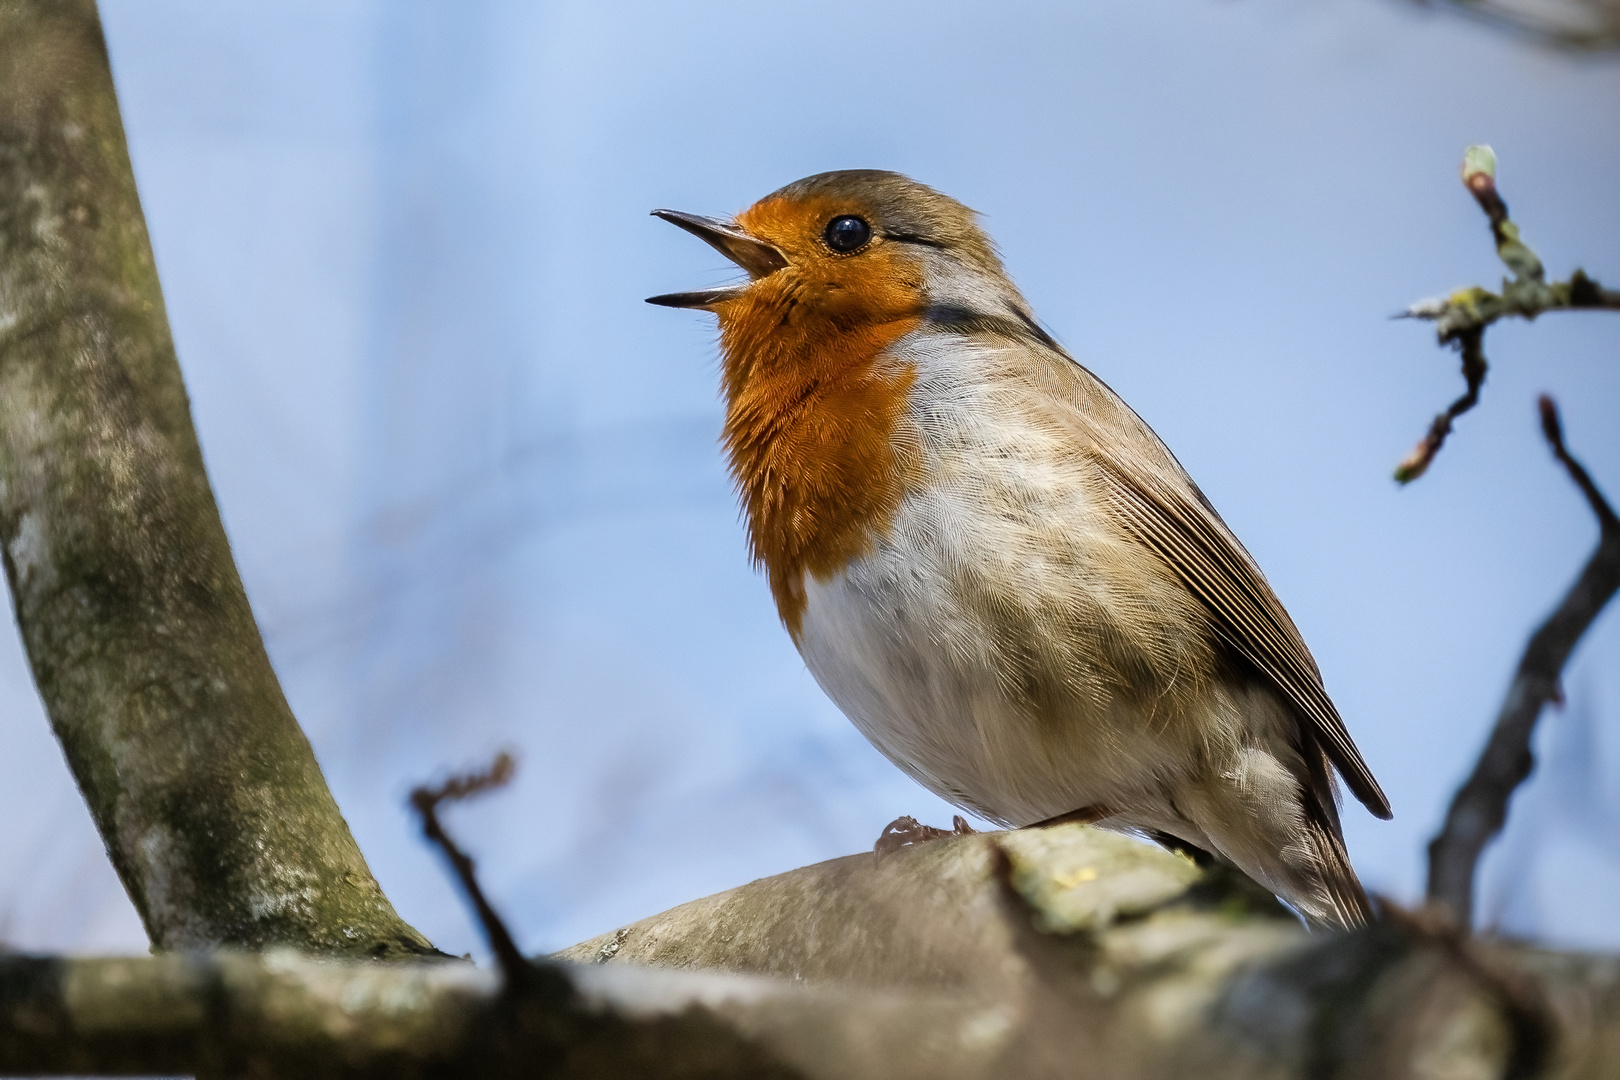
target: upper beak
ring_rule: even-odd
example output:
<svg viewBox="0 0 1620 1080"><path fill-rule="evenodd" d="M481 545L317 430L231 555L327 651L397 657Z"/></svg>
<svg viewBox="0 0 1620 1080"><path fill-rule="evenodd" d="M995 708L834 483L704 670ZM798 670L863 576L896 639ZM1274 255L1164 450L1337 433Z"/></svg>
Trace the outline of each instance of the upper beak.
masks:
<svg viewBox="0 0 1620 1080"><path fill-rule="evenodd" d="M658 209L652 214L698 236L747 272L753 281L785 267L788 262L775 247L750 235L729 222L677 211ZM747 286L742 285L684 293L667 294L648 298L648 303L672 307L705 309L717 303L739 296Z"/></svg>

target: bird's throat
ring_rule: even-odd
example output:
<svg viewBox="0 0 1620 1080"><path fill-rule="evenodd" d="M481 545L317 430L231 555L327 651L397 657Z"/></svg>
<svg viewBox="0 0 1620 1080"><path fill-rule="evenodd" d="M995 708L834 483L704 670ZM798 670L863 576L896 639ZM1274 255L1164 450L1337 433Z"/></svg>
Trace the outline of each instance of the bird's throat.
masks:
<svg viewBox="0 0 1620 1080"><path fill-rule="evenodd" d="M870 296L852 308L848 293L839 294L835 312L828 313L814 287L785 274L758 281L746 296L719 307L727 415L723 439L746 512L753 558L766 569L782 622L797 639L806 602L805 575L826 579L863 554L888 527L904 493L920 471L917 443L906 431L905 406L916 370L886 354L894 342L918 326L922 317L914 292Z"/></svg>

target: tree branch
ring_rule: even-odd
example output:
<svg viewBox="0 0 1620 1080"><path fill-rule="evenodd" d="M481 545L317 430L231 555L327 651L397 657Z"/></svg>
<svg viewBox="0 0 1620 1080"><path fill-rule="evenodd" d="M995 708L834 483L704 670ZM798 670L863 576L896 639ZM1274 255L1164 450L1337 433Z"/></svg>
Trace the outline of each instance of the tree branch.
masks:
<svg viewBox="0 0 1620 1080"><path fill-rule="evenodd" d="M1488 217L1499 258L1515 274L1512 281L1504 280L1500 294L1477 287L1464 288L1445 297L1419 301L1400 316L1434 321L1439 342L1459 349L1467 391L1433 421L1430 430L1395 470L1395 480L1405 485L1426 472L1451 429L1454 420L1476 404L1488 369L1483 349L1484 330L1504 317L1520 317L1529 321L1546 312L1566 310L1620 310L1620 290L1607 289L1578 268L1567 282L1547 282L1540 258L1523 241L1496 186L1496 159L1489 146L1472 146L1466 149L1462 170L1462 180Z"/></svg>
<svg viewBox="0 0 1620 1080"><path fill-rule="evenodd" d="M125 144L100 24L92 0L8 0L0 5L0 546L15 611L39 693L115 867L158 949L288 945L343 955L386 956L429 953L430 944L397 916L365 865L271 668L229 550L194 432Z"/></svg>
<svg viewBox="0 0 1620 1080"><path fill-rule="evenodd" d="M1600 51L1620 48L1620 0L1444 0L1446 6L1478 21L1545 45L1572 51ZM1429 0L1415 0L1425 5Z"/></svg>
<svg viewBox="0 0 1620 1080"><path fill-rule="evenodd" d="M1596 1080L1613 1071L1607 1052L1620 1033L1620 961L1485 945L1399 918L1350 934L1311 935L1250 882L1115 834L1070 824L1046 830L949 838L877 858L869 853L812 866L695 902L605 936L624 946L606 961L600 938L568 950L585 963L536 963L569 989L553 1000L512 999L499 979L466 965L327 963L285 952L104 960L0 956L0 1073L343 1077L802 1077L818 1080L1048 1078L1292 1078L1544 1075ZM661 971L635 966L632 956L681 969Z"/></svg>
<svg viewBox="0 0 1620 1080"><path fill-rule="evenodd" d="M1560 701L1560 675L1577 643L1620 586L1620 520L1581 464L1566 450L1556 404L1545 395L1538 401L1543 432L1555 455L1590 504L1601 528L1598 546L1558 607L1531 637L1500 710L1493 731L1471 775L1454 796L1442 828L1429 847L1428 899L1449 910L1461 926L1471 926L1476 865L1485 845L1502 829L1513 792L1531 773L1534 763L1530 740L1545 704Z"/></svg>

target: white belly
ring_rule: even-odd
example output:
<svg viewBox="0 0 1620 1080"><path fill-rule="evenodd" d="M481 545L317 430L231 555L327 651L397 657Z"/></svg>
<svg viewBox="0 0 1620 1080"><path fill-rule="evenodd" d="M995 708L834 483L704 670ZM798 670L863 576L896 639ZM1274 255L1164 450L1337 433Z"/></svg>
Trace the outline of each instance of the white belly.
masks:
<svg viewBox="0 0 1620 1080"><path fill-rule="evenodd" d="M1130 542L1109 532L1086 504L1084 484L1043 481L1030 490L1028 471L1008 462L1005 475L936 485L905 498L893 527L871 553L828 580L806 582L807 603L798 640L801 656L822 687L879 751L939 796L995 822L1019 826L1096 804L1136 807L1165 805L1165 792L1199 756L1198 714L1209 708L1211 656L1203 638L1186 634L1192 600L1171 581L1117 572L1118 545Z"/></svg>

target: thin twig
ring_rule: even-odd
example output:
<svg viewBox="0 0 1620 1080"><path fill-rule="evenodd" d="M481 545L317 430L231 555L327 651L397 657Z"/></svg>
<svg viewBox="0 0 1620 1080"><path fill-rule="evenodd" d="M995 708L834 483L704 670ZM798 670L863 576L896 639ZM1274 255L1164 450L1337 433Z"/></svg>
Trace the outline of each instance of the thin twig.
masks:
<svg viewBox="0 0 1620 1080"><path fill-rule="evenodd" d="M1557 459L1565 468L1584 495L1598 520L1605 536L1620 528L1620 520L1583 465L1568 452L1565 445L1559 413L1555 402L1549 395L1540 395L1538 406L1543 432Z"/></svg>
<svg viewBox="0 0 1620 1080"><path fill-rule="evenodd" d="M531 981L535 968L520 951L504 923L487 900L477 880L474 861L460 849L444 830L438 816L438 806L445 801L455 802L503 786L511 779L515 768L512 756L502 751L494 760L490 768L483 772L453 776L437 787L417 787L411 792L410 801L422 818L424 835L441 848L474 907L489 944L509 986L525 985Z"/></svg>
<svg viewBox="0 0 1620 1080"><path fill-rule="evenodd" d="M1600 542L1558 607L1531 637L1498 715L1494 729L1470 777L1454 796L1441 831L1429 845L1428 899L1448 909L1461 927L1471 926L1477 861L1486 844L1502 829L1513 792L1531 774L1534 764L1530 738L1545 704L1560 701L1560 674L1581 637L1620 587L1620 520L1586 470L1566 449L1556 404L1544 395L1539 402L1542 430L1556 457L1585 496L1600 524Z"/></svg>
<svg viewBox="0 0 1620 1080"><path fill-rule="evenodd" d="M1456 418L1471 409L1477 404L1488 369L1482 346L1483 328L1475 328L1456 337L1455 343L1462 357L1462 372L1465 379L1466 391L1432 422L1430 429L1409 455L1398 466L1395 473L1397 481L1404 484L1417 478L1426 471L1451 431Z"/></svg>

